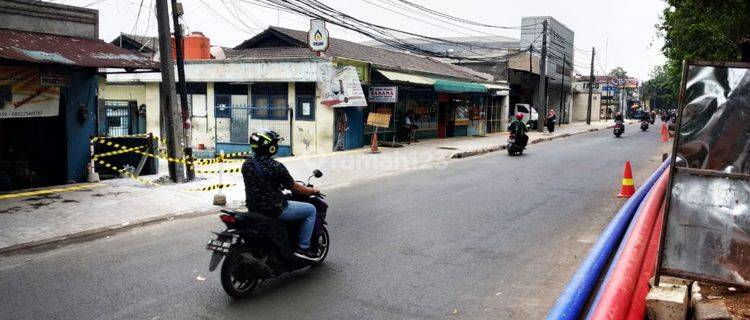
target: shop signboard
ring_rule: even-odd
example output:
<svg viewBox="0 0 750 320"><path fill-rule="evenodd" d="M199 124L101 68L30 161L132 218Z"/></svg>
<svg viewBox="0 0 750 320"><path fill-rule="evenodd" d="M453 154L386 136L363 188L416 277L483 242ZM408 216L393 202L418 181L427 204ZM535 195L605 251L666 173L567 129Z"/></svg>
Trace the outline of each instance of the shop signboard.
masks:
<svg viewBox="0 0 750 320"><path fill-rule="evenodd" d="M734 286L750 287L750 201L750 64L719 62L693 62L684 64L670 174L670 181L666 196L665 220L660 248L658 275L667 275Z"/></svg>
<svg viewBox="0 0 750 320"><path fill-rule="evenodd" d="M397 101L398 88L394 86L390 87L370 87L369 92L368 101L375 103L396 103Z"/></svg>
<svg viewBox="0 0 750 320"><path fill-rule="evenodd" d="M46 117L57 116L59 113L59 107L60 87L57 85L43 85L41 79L39 69L34 67L10 67L0 66L0 118L13 118ZM51 82L58 84L65 81L58 78ZM48 80L46 84L50 84Z"/></svg>
<svg viewBox="0 0 750 320"><path fill-rule="evenodd" d="M377 127L384 128L388 128L390 125L391 116L390 114L382 113L369 113L368 116L367 121L367 125Z"/></svg>

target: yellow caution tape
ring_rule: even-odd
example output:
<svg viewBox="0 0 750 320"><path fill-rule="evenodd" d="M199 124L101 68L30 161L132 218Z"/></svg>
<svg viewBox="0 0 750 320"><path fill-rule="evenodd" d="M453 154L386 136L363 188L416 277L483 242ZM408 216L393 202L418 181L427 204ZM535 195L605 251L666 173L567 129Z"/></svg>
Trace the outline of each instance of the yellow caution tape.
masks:
<svg viewBox="0 0 750 320"><path fill-rule="evenodd" d="M203 191L209 191L219 189L228 188L236 185L238 184L216 184L205 187L196 189L191 189L186 191L200 192Z"/></svg>
<svg viewBox="0 0 750 320"><path fill-rule="evenodd" d="M141 182L147 185L155 186L157 185L152 182L134 175L123 168L118 168L118 167L106 162L102 160L98 160L99 164L104 166L107 168L111 169L136 180Z"/></svg>
<svg viewBox="0 0 750 320"><path fill-rule="evenodd" d="M98 159L98 158L116 155L132 152L146 147L147 146L139 146L137 147L136 147L114 151L99 154L95 154L93 157L94 160Z"/></svg>
<svg viewBox="0 0 750 320"><path fill-rule="evenodd" d="M241 168L230 168L232 169L216 170L195 170L196 173L212 174L225 173L237 173L241 172Z"/></svg>
<svg viewBox="0 0 750 320"><path fill-rule="evenodd" d="M97 187L101 187L105 184L96 183L92 184L88 184L78 185L66 187L53 188L40 190L21 192L12 193L6 194L0 194L0 200L16 198L27 197L42 195L57 193L72 191L89 189Z"/></svg>

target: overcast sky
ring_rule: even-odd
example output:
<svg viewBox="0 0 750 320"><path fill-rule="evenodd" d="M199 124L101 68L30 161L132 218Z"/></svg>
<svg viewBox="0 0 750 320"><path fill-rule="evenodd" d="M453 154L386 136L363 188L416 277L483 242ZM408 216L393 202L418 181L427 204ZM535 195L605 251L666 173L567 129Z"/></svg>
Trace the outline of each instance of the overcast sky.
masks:
<svg viewBox="0 0 750 320"><path fill-rule="evenodd" d="M525 0L521 1L493 0L411 0L416 3L459 17L493 25L518 26L523 16L551 15L575 32L575 47L588 51L593 47L597 48L596 73L600 74L617 66L621 66L633 75L645 81L654 66L663 64L664 58L660 52L663 41L656 36L655 26L659 20L659 15L666 6L665 0L635 0L625 1L603 0ZM234 46L270 25L305 30L309 29L309 18L255 5L251 1L233 0L182 0L185 10L184 20L189 30L202 32L211 39L211 45ZM394 0L319 0L329 6L362 20L428 36L457 36L493 34L519 38L520 30L479 29L480 33L449 25L433 19L429 16L419 16L394 7ZM120 32L155 35L157 31L153 10L154 0L52 0L56 2L99 9L100 19L100 37L108 41L114 39ZM359 42L368 39L349 30L329 26L331 36ZM590 55L575 53L576 72L587 75ZM140 5L142 14L137 19ZM476 31L477 27L465 26Z"/></svg>

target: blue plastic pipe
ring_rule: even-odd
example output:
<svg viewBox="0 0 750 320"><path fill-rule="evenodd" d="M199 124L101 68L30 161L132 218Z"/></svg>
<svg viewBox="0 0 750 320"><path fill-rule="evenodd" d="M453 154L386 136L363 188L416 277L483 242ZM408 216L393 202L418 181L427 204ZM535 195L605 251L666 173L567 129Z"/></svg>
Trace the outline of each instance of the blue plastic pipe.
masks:
<svg viewBox="0 0 750 320"><path fill-rule="evenodd" d="M566 286L546 316L546 320L579 319L582 310L589 298L595 285L614 250L618 246L638 207L658 179L669 164L669 159L663 163L622 207L599 237L587 256Z"/></svg>

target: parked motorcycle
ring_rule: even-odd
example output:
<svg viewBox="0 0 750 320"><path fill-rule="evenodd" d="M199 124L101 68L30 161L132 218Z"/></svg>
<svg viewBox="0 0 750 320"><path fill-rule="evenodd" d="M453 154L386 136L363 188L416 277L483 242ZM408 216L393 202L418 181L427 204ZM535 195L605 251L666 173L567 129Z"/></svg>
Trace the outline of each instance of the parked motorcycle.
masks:
<svg viewBox="0 0 750 320"><path fill-rule="evenodd" d="M213 232L217 238L209 241L205 248L213 252L209 266L209 271L214 271L223 258L224 262L221 268L221 283L224 290L234 298L244 297L252 293L261 282L277 277L283 274L311 266L317 266L323 263L329 251L330 239L326 221L327 205L324 200L325 194L313 196L291 195L289 200L309 202L317 207L317 217L312 237L311 248L318 256L314 261L299 258L294 255L294 249L297 244L301 221L288 222L269 217L261 213L221 210L220 218L227 228L221 232ZM306 184L311 187L309 182L312 177L320 178L323 173L316 169Z"/></svg>
<svg viewBox="0 0 750 320"><path fill-rule="evenodd" d="M409 145L410 143L415 141L414 132L413 128L402 126L397 131L395 135L395 142L396 142Z"/></svg>
<svg viewBox="0 0 750 320"><path fill-rule="evenodd" d="M613 131L614 135L619 138L624 132L624 126L623 122L619 121L618 120L615 124Z"/></svg>
<svg viewBox="0 0 750 320"><path fill-rule="evenodd" d="M641 121L641 127L640 125L641 130L645 132L646 131L648 130L649 126L649 121L643 120L645 121Z"/></svg>

